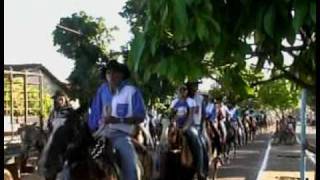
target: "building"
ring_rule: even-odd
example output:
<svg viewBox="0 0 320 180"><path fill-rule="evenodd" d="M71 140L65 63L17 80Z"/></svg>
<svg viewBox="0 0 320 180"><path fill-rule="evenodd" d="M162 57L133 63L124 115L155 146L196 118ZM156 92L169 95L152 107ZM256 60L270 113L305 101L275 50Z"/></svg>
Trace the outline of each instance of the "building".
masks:
<svg viewBox="0 0 320 180"><path fill-rule="evenodd" d="M12 70L13 71L24 72L41 73L43 76L43 87L50 95L54 95L54 94L57 90L61 90L65 92L67 92L68 88L68 84L64 83L59 80L46 68L41 64L6 64L4 66L4 70L8 71Z"/></svg>
<svg viewBox="0 0 320 180"><path fill-rule="evenodd" d="M68 92L68 84L64 83L60 81L46 68L40 64L15 64L7 65L5 63L4 68L4 123L5 125L4 132L9 132L16 131L21 123L26 124L31 124L36 121L41 127L43 124L43 120L45 120L52 107L53 102L49 101L45 101L45 98L49 98L53 96L57 90Z"/></svg>

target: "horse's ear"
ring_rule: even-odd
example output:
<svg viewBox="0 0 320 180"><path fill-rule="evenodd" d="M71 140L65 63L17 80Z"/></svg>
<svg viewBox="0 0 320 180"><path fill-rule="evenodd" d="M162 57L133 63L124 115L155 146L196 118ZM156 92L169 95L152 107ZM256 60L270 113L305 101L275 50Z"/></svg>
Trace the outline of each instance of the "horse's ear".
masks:
<svg viewBox="0 0 320 180"><path fill-rule="evenodd" d="M76 113L80 115L82 115L87 111L87 107L83 106L81 106L75 110Z"/></svg>

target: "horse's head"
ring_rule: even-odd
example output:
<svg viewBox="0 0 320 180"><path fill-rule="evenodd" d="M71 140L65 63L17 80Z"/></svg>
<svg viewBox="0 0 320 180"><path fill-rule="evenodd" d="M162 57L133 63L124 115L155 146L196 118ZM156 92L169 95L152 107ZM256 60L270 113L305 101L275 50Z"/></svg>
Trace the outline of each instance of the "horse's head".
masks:
<svg viewBox="0 0 320 180"><path fill-rule="evenodd" d="M55 177L58 172L62 169L65 160L71 161L78 157L79 153L84 152L88 146L91 136L87 125L84 120L82 115L83 113L79 110L74 110L70 109L67 115L63 118L57 118L52 120L53 129L50 135L47 143L43 151L39 162L40 172L47 177Z"/></svg>
<svg viewBox="0 0 320 180"><path fill-rule="evenodd" d="M172 121L169 126L168 133L168 142L170 147L174 149L180 147L182 142L182 134L177 125L176 122Z"/></svg>
<svg viewBox="0 0 320 180"><path fill-rule="evenodd" d="M30 125L24 124L22 124L18 130L19 131L17 131L20 136L22 143L31 143L31 142L33 139L34 132L36 131L36 123L34 123Z"/></svg>
<svg viewBox="0 0 320 180"><path fill-rule="evenodd" d="M38 151L40 153L44 146L46 141L46 135L44 131L39 127L36 126L37 123L34 123L30 125L20 125L22 126L18 129L18 133L20 136L23 150L28 151L32 148L36 148Z"/></svg>

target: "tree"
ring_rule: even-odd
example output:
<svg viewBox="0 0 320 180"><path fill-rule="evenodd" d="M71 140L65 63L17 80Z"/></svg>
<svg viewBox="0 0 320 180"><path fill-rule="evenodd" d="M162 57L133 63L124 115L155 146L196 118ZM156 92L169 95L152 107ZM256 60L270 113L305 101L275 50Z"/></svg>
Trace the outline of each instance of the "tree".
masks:
<svg viewBox="0 0 320 180"><path fill-rule="evenodd" d="M290 86L291 84L288 80L282 79L274 81L261 85L258 91L258 98L260 103L266 108L268 108L274 110L279 110L281 113L283 118L285 110L290 110L296 108L298 105L299 92L299 88L295 88L294 86Z"/></svg>
<svg viewBox="0 0 320 180"><path fill-rule="evenodd" d="M134 38L131 43L128 63L133 71L143 73L147 77L154 73L168 78L171 82L181 82L187 79L194 79L211 75L211 71L221 67L234 66L238 69L245 69L246 60L254 57L258 59L256 66L256 72L260 71L266 62L273 65L273 73L270 79L275 80L279 77L283 77L314 92L315 88L315 44L316 0L310 0L259 1L247 0L237 1L219 0L215 1L203 0L177 0L173 1L165 0L152 1L138 0L129 0L124 8L123 16L127 18L133 28ZM293 63L289 66L284 66L284 57L285 53L293 58ZM243 77L232 72L225 72L235 80ZM149 80L145 77L144 81Z"/></svg>
<svg viewBox="0 0 320 180"><path fill-rule="evenodd" d="M57 27L53 32L53 37L54 45L59 47L58 51L68 58L74 61L75 66L68 79L71 85L71 93L68 94L73 98L79 98L81 106L88 106L89 100L94 94L101 80L100 75L101 75L96 62L104 62L112 58L108 49L108 45L112 39L111 32L117 29L116 27L110 28L111 29L106 28L103 18L94 18L81 11L82 12L72 14L71 17L65 17L61 18L59 24L68 28L79 31L81 34L73 33Z"/></svg>

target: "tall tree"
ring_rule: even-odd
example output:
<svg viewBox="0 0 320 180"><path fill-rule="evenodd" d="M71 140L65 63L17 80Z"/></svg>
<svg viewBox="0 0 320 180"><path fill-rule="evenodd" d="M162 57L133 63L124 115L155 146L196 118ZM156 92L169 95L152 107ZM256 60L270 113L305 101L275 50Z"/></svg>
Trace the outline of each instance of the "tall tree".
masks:
<svg viewBox="0 0 320 180"><path fill-rule="evenodd" d="M57 27L53 32L53 37L54 45L59 47L58 51L68 58L74 61L74 68L68 79L71 84L71 91L70 95L74 98L79 98L81 106L87 106L91 97L93 96L101 79L97 64L99 62L103 62L110 58L110 52L108 49L108 44L112 41L111 31L118 29L115 27L109 29L105 27L104 18L94 18L83 12L73 14L69 17L64 17L60 19L59 25L78 31L80 33L76 33Z"/></svg>

